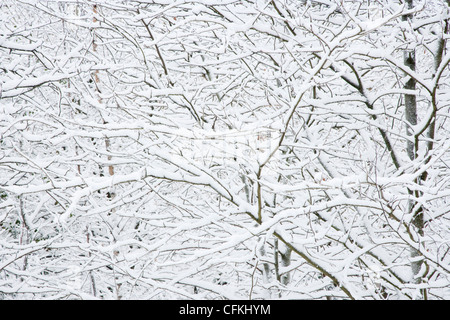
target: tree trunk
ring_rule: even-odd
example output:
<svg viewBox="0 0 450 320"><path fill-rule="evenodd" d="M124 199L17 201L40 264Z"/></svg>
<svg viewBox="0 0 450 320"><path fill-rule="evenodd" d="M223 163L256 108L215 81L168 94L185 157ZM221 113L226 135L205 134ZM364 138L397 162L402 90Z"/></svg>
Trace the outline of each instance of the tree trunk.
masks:
<svg viewBox="0 0 450 320"><path fill-rule="evenodd" d="M417 124L417 103L415 94L405 94L405 113L407 141L406 149L408 157L412 161L416 160L419 147L418 138L412 128ZM423 228L424 226L423 209L414 198L418 197L417 191L407 190L411 198L408 203L407 209L409 214L413 215L412 222L419 237L418 242L421 243L421 238L424 234ZM420 252L416 249L412 249L411 252L412 261L411 266L414 282L419 284L422 280L420 274L423 263ZM407 48L404 52L404 62L405 66L413 71L416 71L416 52L414 48ZM408 90L416 90L417 80L411 77L406 83L404 88ZM403 15L403 21L411 22L413 18L413 14ZM413 9L413 0L406 0L408 9ZM420 179L416 179L415 183L420 184ZM423 298L427 294L422 291Z"/></svg>

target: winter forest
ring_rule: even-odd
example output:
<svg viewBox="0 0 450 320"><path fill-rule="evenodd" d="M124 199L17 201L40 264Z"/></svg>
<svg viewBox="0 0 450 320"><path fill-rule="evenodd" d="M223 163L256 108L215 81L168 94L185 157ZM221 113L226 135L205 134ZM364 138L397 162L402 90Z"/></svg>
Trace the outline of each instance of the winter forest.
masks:
<svg viewBox="0 0 450 320"><path fill-rule="evenodd" d="M136 299L257 300L267 299L450 300L450 0L1 0L0 13L0 299Z"/></svg>

